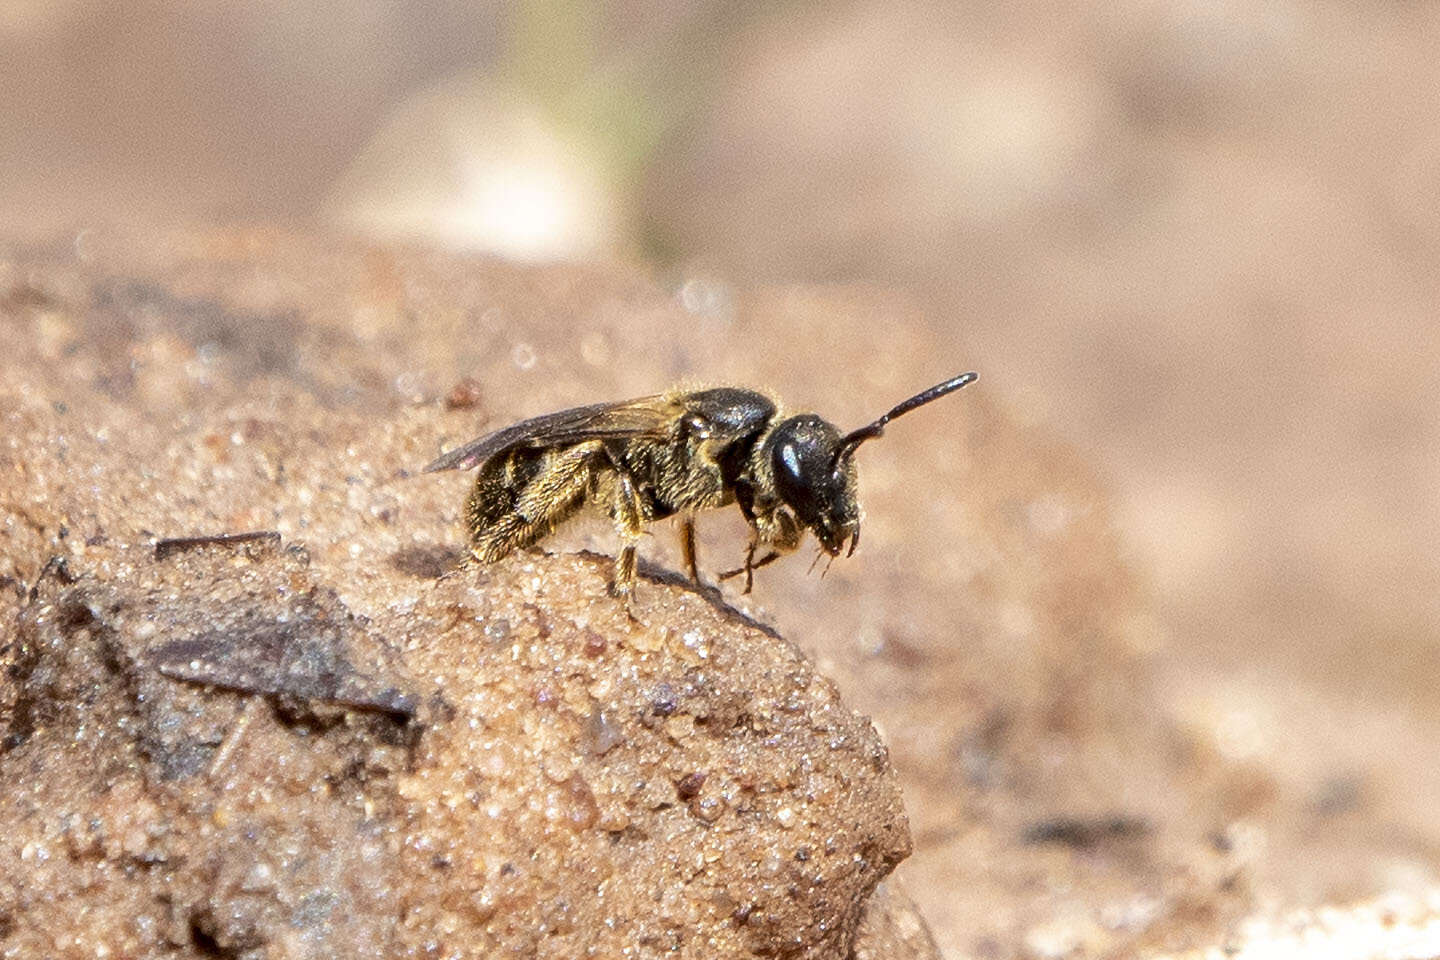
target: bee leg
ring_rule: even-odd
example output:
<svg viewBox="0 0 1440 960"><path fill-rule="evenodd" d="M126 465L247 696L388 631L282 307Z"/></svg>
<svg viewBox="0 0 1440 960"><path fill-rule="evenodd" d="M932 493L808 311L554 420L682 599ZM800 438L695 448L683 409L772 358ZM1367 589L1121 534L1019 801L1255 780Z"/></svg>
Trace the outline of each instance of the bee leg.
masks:
<svg viewBox="0 0 1440 960"><path fill-rule="evenodd" d="M610 587L611 594L625 599L627 612L634 616L630 609L636 581L636 543L644 534L644 513L634 481L627 471L617 469L613 514L622 544L615 566L614 579Z"/></svg>
<svg viewBox="0 0 1440 960"><path fill-rule="evenodd" d="M578 509L593 473L595 455L600 449L599 444L579 444L545 461L542 467L515 497L508 492L509 479L501 475L491 477L483 467L467 508L472 537L470 551L474 561L484 564L495 562L517 549L530 546L549 533Z"/></svg>
<svg viewBox="0 0 1440 960"><path fill-rule="evenodd" d="M742 593L748 594L752 591L753 583L753 571L778 559L783 555L779 552L772 550L759 560L755 562L754 557L758 544L751 544L748 550L744 566L722 573L718 578L723 581L744 574L747 582Z"/></svg>
<svg viewBox="0 0 1440 960"><path fill-rule="evenodd" d="M744 594L750 594L753 583L753 571L776 560L782 555L774 550L768 553L758 561L753 561L754 550L753 546L747 556L745 568L746 584Z"/></svg>
<svg viewBox="0 0 1440 960"><path fill-rule="evenodd" d="M643 623L634 611L634 606L637 554L634 544L625 544L616 559L614 577L609 591L611 595L621 600L628 618L634 623Z"/></svg>
<svg viewBox="0 0 1440 960"><path fill-rule="evenodd" d="M743 593L749 593L754 580L751 574L753 557L756 549L756 544L752 543L748 549L745 562L742 567L723 572L718 576L720 581L728 580L745 573L747 580L746 587Z"/></svg>
<svg viewBox="0 0 1440 960"><path fill-rule="evenodd" d="M746 578L746 586L743 593L749 593L753 584L752 563L756 547L756 543L750 543L745 561L742 567L722 572L718 578L722 582L744 574Z"/></svg>
<svg viewBox="0 0 1440 960"><path fill-rule="evenodd" d="M697 559L695 526L693 517L687 515L682 520L680 532L680 541L685 569L688 576L697 586L702 585L698 571Z"/></svg>

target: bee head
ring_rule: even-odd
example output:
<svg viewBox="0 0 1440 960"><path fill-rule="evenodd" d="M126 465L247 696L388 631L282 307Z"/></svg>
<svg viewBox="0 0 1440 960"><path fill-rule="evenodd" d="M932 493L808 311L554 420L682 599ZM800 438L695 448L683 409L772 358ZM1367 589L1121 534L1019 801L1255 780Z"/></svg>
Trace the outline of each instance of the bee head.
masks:
<svg viewBox="0 0 1440 960"><path fill-rule="evenodd" d="M890 421L961 388L977 379L975 372L957 375L904 401L873 422L843 436L830 424L814 414L797 415L778 424L766 442L777 494L793 510L798 520L813 532L825 550L835 557L849 539L848 553L853 553L859 539L859 514L853 453L862 443L881 436Z"/></svg>
<svg viewBox="0 0 1440 960"><path fill-rule="evenodd" d="M833 556L839 554L848 538L852 553L859 536L859 511L857 502L855 469L837 429L814 413L787 418L774 428L766 443L777 495L795 514L798 520L814 534L824 550Z"/></svg>

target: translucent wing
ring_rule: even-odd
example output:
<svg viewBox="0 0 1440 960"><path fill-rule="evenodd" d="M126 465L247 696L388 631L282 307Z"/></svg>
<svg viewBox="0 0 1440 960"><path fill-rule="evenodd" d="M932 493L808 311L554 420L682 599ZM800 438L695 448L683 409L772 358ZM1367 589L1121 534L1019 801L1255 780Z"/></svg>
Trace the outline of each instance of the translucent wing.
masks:
<svg viewBox="0 0 1440 960"><path fill-rule="evenodd" d="M681 407L663 396L657 395L625 401L578 407L529 419L483 436L446 453L425 467L426 473L454 469L473 469L502 452L519 447L551 447L598 439L619 439L641 437L664 438Z"/></svg>

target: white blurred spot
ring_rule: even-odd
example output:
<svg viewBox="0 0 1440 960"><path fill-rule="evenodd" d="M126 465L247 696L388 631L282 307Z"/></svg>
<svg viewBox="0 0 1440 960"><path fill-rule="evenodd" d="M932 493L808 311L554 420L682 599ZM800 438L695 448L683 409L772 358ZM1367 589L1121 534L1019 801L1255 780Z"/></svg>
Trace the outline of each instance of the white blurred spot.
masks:
<svg viewBox="0 0 1440 960"><path fill-rule="evenodd" d="M514 366L523 371L527 371L533 368L537 361L537 356L533 347L525 342L518 342L513 347L511 353L511 359Z"/></svg>
<svg viewBox="0 0 1440 960"><path fill-rule="evenodd" d="M588 334L580 341L580 353L584 362L592 366L602 367L610 363L611 355L609 340L605 333L599 331L595 331Z"/></svg>
<svg viewBox="0 0 1440 960"><path fill-rule="evenodd" d="M457 81L418 96L401 106L358 156L333 189L328 207L333 221L381 239L419 239L531 261L592 257L614 248L619 242L617 206L602 160L575 131L569 131L517 95L485 82Z"/></svg>
<svg viewBox="0 0 1440 960"><path fill-rule="evenodd" d="M73 249L76 259L83 263L88 263L92 261L94 256L92 248L94 230L87 228L77 231L73 241Z"/></svg>
<svg viewBox="0 0 1440 960"><path fill-rule="evenodd" d="M1271 740L1268 734L1269 725L1263 721L1256 710L1236 705L1220 710L1215 719L1214 730L1214 742L1219 751L1231 760L1237 761L1262 758L1270 752Z"/></svg>
<svg viewBox="0 0 1440 960"><path fill-rule="evenodd" d="M694 315L726 321L734 320L734 297L728 284L712 278L704 277L691 277L684 282L678 294L678 299L686 311Z"/></svg>

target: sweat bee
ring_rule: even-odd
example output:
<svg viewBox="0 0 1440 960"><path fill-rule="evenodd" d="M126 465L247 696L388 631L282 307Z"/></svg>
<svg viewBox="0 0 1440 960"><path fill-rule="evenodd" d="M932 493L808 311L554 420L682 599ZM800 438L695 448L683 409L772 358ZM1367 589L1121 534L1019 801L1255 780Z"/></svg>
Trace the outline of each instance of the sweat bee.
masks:
<svg viewBox="0 0 1440 960"><path fill-rule="evenodd" d="M760 392L731 387L669 393L574 408L529 419L481 437L439 457L424 472L480 468L465 509L472 557L489 564L542 539L588 503L602 506L612 518L621 541L610 592L629 598L636 580L636 545L650 522L673 516L681 517L680 541L687 574L698 584L694 518L699 511L736 504L751 527L751 536L743 567L721 574L721 580L744 574L746 594L752 589L754 571L798 547L807 529L833 560L848 545L847 557L859 542L860 518L853 453L859 445L882 434L889 421L971 383L976 373L960 374L907 399L870 424L844 435L815 413L782 417L776 403Z"/></svg>

